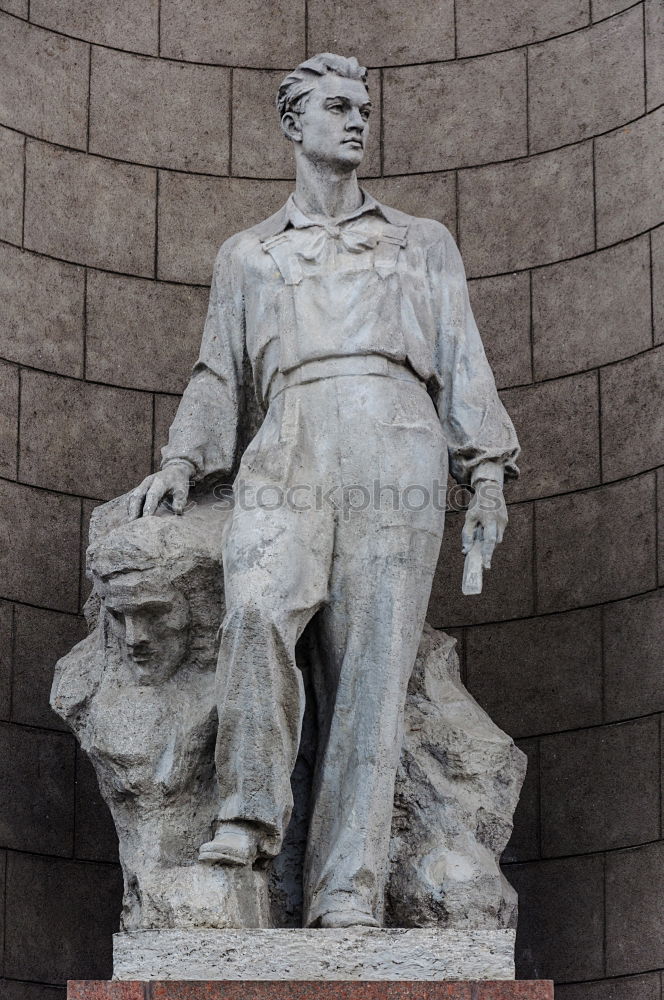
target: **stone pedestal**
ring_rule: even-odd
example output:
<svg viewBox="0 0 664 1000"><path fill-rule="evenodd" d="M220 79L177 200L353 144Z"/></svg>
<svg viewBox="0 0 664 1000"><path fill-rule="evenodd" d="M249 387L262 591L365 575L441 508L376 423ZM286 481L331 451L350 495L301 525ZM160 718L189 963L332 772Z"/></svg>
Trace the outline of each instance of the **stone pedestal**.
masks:
<svg viewBox="0 0 664 1000"><path fill-rule="evenodd" d="M553 982L547 981L468 981L464 982L400 981L366 982L276 981L217 981L173 982L153 981L149 982L81 981L68 983L67 1000L554 1000Z"/></svg>

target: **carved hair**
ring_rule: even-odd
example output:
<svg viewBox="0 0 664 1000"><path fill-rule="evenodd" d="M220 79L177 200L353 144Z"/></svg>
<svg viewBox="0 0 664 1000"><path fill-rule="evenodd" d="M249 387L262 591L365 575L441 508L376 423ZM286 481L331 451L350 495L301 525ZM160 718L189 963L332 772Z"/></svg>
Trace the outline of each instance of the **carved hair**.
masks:
<svg viewBox="0 0 664 1000"><path fill-rule="evenodd" d="M276 103L280 119L288 112L298 113L303 110L307 97L314 88L319 78L329 73L351 79L359 80L366 85L367 79L367 69L359 64L355 57L348 58L331 53L322 53L316 55L297 66L282 82L278 91Z"/></svg>

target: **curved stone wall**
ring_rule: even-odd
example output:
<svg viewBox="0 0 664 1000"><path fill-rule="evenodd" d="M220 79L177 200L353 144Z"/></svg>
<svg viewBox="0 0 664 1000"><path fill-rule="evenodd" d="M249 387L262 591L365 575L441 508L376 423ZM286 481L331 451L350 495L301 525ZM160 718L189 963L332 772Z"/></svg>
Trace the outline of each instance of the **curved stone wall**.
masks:
<svg viewBox="0 0 664 1000"><path fill-rule="evenodd" d="M3 996L42 999L67 978L107 977L120 888L114 837L89 766L47 705L53 663L82 633L82 551L93 506L129 488L151 470L199 345L213 256L222 239L279 207L293 184L290 150L278 134L272 94L282 74L315 50L355 51L370 67L376 120L364 172L366 187L388 203L445 221L460 242L487 351L524 445L523 479L511 489L511 532L479 600L460 597L459 513L451 516L429 618L458 635L469 688L530 756L529 773L505 867L520 893L519 975L556 978L561 1000L659 1000L664 953L664 846L661 811L662 625L663 530L664 394L664 8L660 0L409 0L368 4L338 0L0 0L0 266L3 308L0 320L0 776L0 883L5 889Z"/></svg>

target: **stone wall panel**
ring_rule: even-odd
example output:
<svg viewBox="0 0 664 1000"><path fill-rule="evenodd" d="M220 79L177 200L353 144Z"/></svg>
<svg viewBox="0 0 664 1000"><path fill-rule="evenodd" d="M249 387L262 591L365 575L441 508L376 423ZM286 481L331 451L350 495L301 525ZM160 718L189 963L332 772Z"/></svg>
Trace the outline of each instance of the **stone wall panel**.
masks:
<svg viewBox="0 0 664 1000"><path fill-rule="evenodd" d="M125 277L98 271L89 271L87 285L87 331L86 376L92 380L137 389L170 392L182 392L198 355L208 303L209 294L207 289Z"/></svg>
<svg viewBox="0 0 664 1000"><path fill-rule="evenodd" d="M80 502L77 498L0 480L0 580L2 584L2 596L57 610L76 612L78 605Z"/></svg>
<svg viewBox="0 0 664 1000"><path fill-rule="evenodd" d="M514 829L509 842L502 856L502 863L530 861L539 857L539 819L540 805L539 782L539 740L520 740L517 745L527 757L527 769L525 779L520 793L519 800L514 816Z"/></svg>
<svg viewBox="0 0 664 1000"><path fill-rule="evenodd" d="M661 652L664 647L664 589L607 605L603 610L605 718L612 721L664 710L664 674L661 663Z"/></svg>
<svg viewBox="0 0 664 1000"><path fill-rule="evenodd" d="M268 181L258 182L234 178L222 179L169 172L160 175L158 277L167 280L205 284L209 284L215 257L221 244L230 236L257 223L280 208L292 190L292 183L285 181Z"/></svg>
<svg viewBox="0 0 664 1000"><path fill-rule="evenodd" d="M543 4L535 0L505 0L500 4L488 3L484 0L457 0L458 55L464 56L510 48L540 40L548 37L573 31L586 25L589 18L589 0L559 0L554 4Z"/></svg>
<svg viewBox="0 0 664 1000"><path fill-rule="evenodd" d="M514 737L525 737L598 724L602 722L602 641L599 609L587 609L568 613L475 627L467 630L466 640L468 688L498 725Z"/></svg>
<svg viewBox="0 0 664 1000"><path fill-rule="evenodd" d="M32 21L65 34L82 38L103 45L156 55L158 50L159 0L31 0L30 15Z"/></svg>
<svg viewBox="0 0 664 1000"><path fill-rule="evenodd" d="M562 493L597 485L600 480L599 444L599 398L597 373L590 373L554 380L534 386L528 386L502 392L503 401L518 430L522 453L519 462L521 477L509 487L510 500L517 500Z"/></svg>
<svg viewBox="0 0 664 1000"><path fill-rule="evenodd" d="M0 239L20 246L22 240L23 200L24 182L24 137L19 133L0 127Z"/></svg>
<svg viewBox="0 0 664 1000"><path fill-rule="evenodd" d="M664 221L664 145L661 140L664 124L664 107L619 130L596 139L597 243L602 246L629 238Z"/></svg>
<svg viewBox="0 0 664 1000"><path fill-rule="evenodd" d="M6 721L10 719L11 704L13 637L13 605L5 601L0 601L0 720Z"/></svg>
<svg viewBox="0 0 664 1000"><path fill-rule="evenodd" d="M0 5L0 10L6 11L6 12L25 19L28 17L28 4L29 0L1 0Z"/></svg>
<svg viewBox="0 0 664 1000"><path fill-rule="evenodd" d="M0 842L4 847L65 857L72 856L74 835L75 742L71 734L42 732L31 728L0 723L0 793L4 804L0 817Z"/></svg>
<svg viewBox="0 0 664 1000"><path fill-rule="evenodd" d="M660 586L664 585L664 468L657 471L656 482L657 508L657 531L658 565L657 569L658 579Z"/></svg>
<svg viewBox="0 0 664 1000"><path fill-rule="evenodd" d="M602 440L603 476L605 481L626 477L664 463L664 409L661 404L664 397L664 347L659 347L632 359L628 359L602 369L600 374L602 399Z"/></svg>
<svg viewBox="0 0 664 1000"><path fill-rule="evenodd" d="M230 71L220 67L200 66L124 53L93 47L90 88L90 152L129 161L177 169L224 175L228 173L229 153Z"/></svg>
<svg viewBox="0 0 664 1000"><path fill-rule="evenodd" d="M119 866L102 865L10 852L7 869L7 929L5 949L5 974L16 979L26 979L32 976L38 981L63 984L68 979L110 979L112 969L111 934L118 929L122 881Z"/></svg>
<svg viewBox="0 0 664 1000"><path fill-rule="evenodd" d="M376 3L360 3L326 2L322 0L308 0L308 49L310 53L325 51L356 54L359 60L370 66L390 65L449 59L454 58L454 0L414 0L406 5L399 0L380 0Z"/></svg>
<svg viewBox="0 0 664 1000"><path fill-rule="evenodd" d="M92 861L111 862L118 862L118 839L110 811L99 791L95 770L88 756L78 746L77 751L77 761L75 846L77 859Z"/></svg>
<svg viewBox="0 0 664 1000"><path fill-rule="evenodd" d="M588 491L535 502L538 595L538 610L548 612L627 597L654 586L656 578L655 558L654 475L644 476Z"/></svg>
<svg viewBox="0 0 664 1000"><path fill-rule="evenodd" d="M72 261L98 267L143 275L152 275L154 270L156 175L154 170L62 149L29 140L26 151L26 199L25 244L27 248Z"/></svg>
<svg viewBox="0 0 664 1000"><path fill-rule="evenodd" d="M21 130L43 139L82 149L86 148L89 46L82 42L49 32L12 17L0 14L0 62L3 68L0 77L0 120L4 125Z"/></svg>
<svg viewBox="0 0 664 1000"><path fill-rule="evenodd" d="M651 233L652 249L653 314L653 325L654 339L657 344L664 343L664 227L660 227Z"/></svg>
<svg viewBox="0 0 664 1000"><path fill-rule="evenodd" d="M660 931L664 920L664 842L659 842L607 855L606 887L607 953L607 975L614 976L648 971L653 967L664 966L664 940Z"/></svg>
<svg viewBox="0 0 664 1000"><path fill-rule="evenodd" d="M17 441L19 402L19 371L15 365L0 362L0 476L12 479L16 478L17 454Z"/></svg>
<svg viewBox="0 0 664 1000"><path fill-rule="evenodd" d="M384 171L388 173L443 170L518 157L527 152L526 69L525 52L517 51L481 57L473 60L388 69L384 71Z"/></svg>
<svg viewBox="0 0 664 1000"><path fill-rule="evenodd" d="M609 850L658 839L660 826L659 788L660 770L659 717L544 737L540 742L540 772L542 803L542 854L551 857Z"/></svg>
<svg viewBox="0 0 664 1000"><path fill-rule="evenodd" d="M531 316L529 275L523 272L476 280L469 282L470 301L486 352L499 388L532 382L530 327Z"/></svg>
<svg viewBox="0 0 664 1000"><path fill-rule="evenodd" d="M84 272L82 268L23 251L6 244L0 244L0 269L3 285L3 314L0 320L0 357L62 374L82 376L83 351Z"/></svg>
<svg viewBox="0 0 664 1000"><path fill-rule="evenodd" d="M150 446L152 430L152 408L149 394L91 384L26 370L22 380L21 414L20 477L22 481L56 490L103 499L110 499L132 488L148 474L150 466Z"/></svg>
<svg viewBox="0 0 664 1000"><path fill-rule="evenodd" d="M367 180L365 187L382 203L390 205L415 216L432 218L444 224L455 236L457 227L456 210L456 188L454 172L417 175L393 176Z"/></svg>
<svg viewBox="0 0 664 1000"><path fill-rule="evenodd" d="M153 468L159 469L161 461L161 450L167 443L169 430L175 416L180 400L180 396L155 394L154 401L154 441Z"/></svg>
<svg viewBox="0 0 664 1000"><path fill-rule="evenodd" d="M651 345L650 270L648 235L611 248L533 271L533 352L536 379L549 378L605 364L644 350Z"/></svg>
<svg viewBox="0 0 664 1000"><path fill-rule="evenodd" d="M265 68L293 67L306 58L305 25L305 0L273 0L267 8L260 0L187 0L186 5L179 0L161 0L161 55L172 58L226 65Z"/></svg>
<svg viewBox="0 0 664 1000"><path fill-rule="evenodd" d="M507 163L459 171L459 228L460 244L468 273L472 277L486 276L554 261L588 252L594 247L593 218L592 150L590 143L583 143L565 149Z"/></svg>
<svg viewBox="0 0 664 1000"><path fill-rule="evenodd" d="M634 0L590 0L590 4L592 12L592 18L594 22L603 20L621 12L634 4Z"/></svg>
<svg viewBox="0 0 664 1000"><path fill-rule="evenodd" d="M63 1000L66 995L66 989L59 987L42 985L38 983L24 982L6 979L0 979L0 997L4 1000Z"/></svg>
<svg viewBox="0 0 664 1000"><path fill-rule="evenodd" d="M647 110L653 110L664 102L664 6L660 0L645 0L646 63L647 95Z"/></svg>
<svg viewBox="0 0 664 1000"><path fill-rule="evenodd" d="M660 976L658 972L648 975L622 978L618 979L560 986L556 987L556 1000L660 1000Z"/></svg>
<svg viewBox="0 0 664 1000"><path fill-rule="evenodd" d="M644 111L643 20L640 6L583 31L579 31L532 47L529 51L529 117L531 149L535 152L578 141L614 128L641 115Z"/></svg>

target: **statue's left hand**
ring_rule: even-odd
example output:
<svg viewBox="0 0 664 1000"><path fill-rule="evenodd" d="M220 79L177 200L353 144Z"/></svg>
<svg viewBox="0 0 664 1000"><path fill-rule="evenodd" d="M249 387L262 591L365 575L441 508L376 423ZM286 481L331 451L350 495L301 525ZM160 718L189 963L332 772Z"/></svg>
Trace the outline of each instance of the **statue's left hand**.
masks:
<svg viewBox="0 0 664 1000"><path fill-rule="evenodd" d="M501 485L497 482L490 480L480 480L475 485L475 492L466 514L462 535L462 552L467 555L479 529L482 542L482 562L485 569L490 569L492 556L496 545L502 541L505 528L508 522L508 515Z"/></svg>
<svg viewBox="0 0 664 1000"><path fill-rule="evenodd" d="M143 481L132 493L129 508L129 519L135 519L141 516L151 516L155 513L161 500L169 494L172 498L172 509L175 514L182 514L187 502L191 469L190 463L178 462L167 463L160 472L146 477Z"/></svg>

